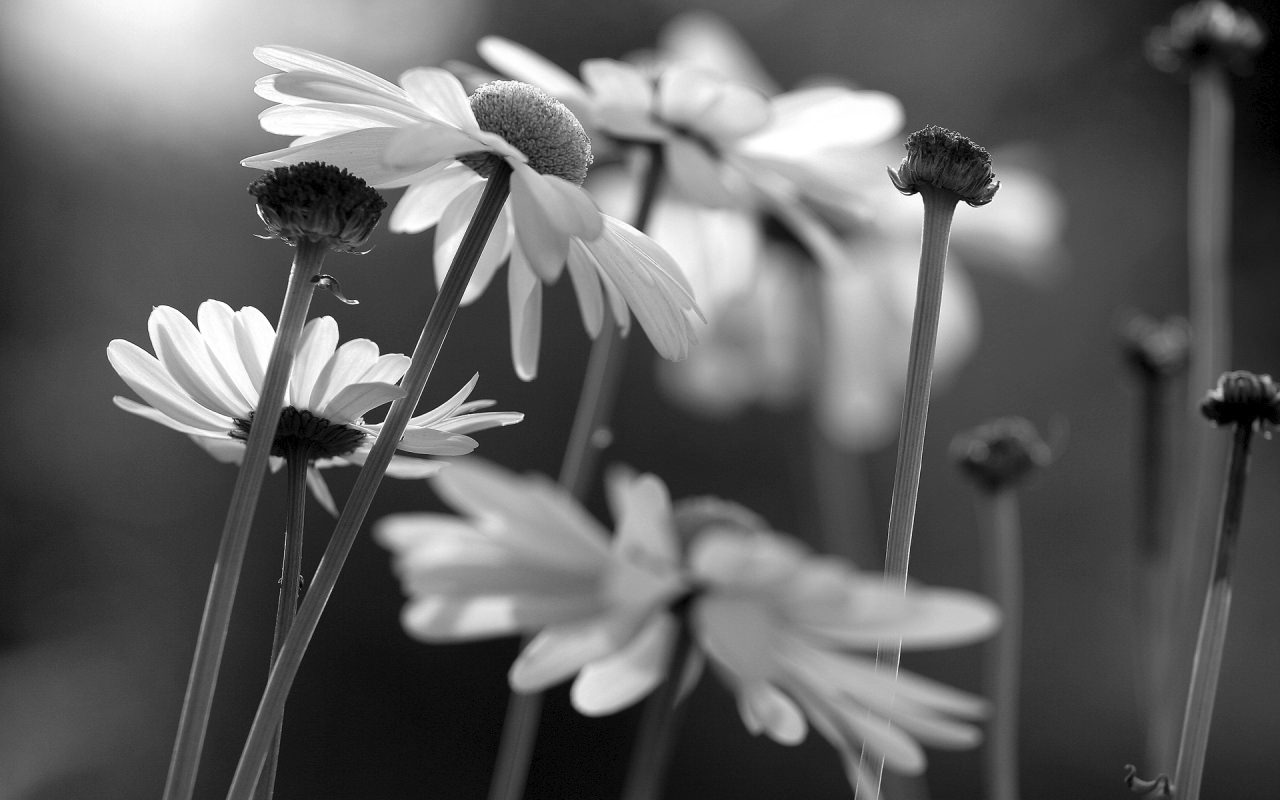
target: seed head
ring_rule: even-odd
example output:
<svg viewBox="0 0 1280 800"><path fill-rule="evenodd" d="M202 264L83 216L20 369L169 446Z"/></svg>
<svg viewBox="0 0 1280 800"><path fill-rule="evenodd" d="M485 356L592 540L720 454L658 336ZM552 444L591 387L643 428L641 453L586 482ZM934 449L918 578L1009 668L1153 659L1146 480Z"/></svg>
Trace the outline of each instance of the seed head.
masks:
<svg viewBox="0 0 1280 800"><path fill-rule="evenodd" d="M481 129L499 135L529 159L529 165L539 173L558 177L581 186L593 159L590 140L581 124L567 107L536 87L516 81L501 80L481 85L469 98L472 110ZM494 167L493 157L486 153L464 155L460 160L486 178L490 176Z"/></svg>
<svg viewBox="0 0 1280 800"><path fill-rule="evenodd" d="M1187 363L1191 333L1186 320L1180 317L1158 320L1142 314L1134 313L1124 322L1121 331L1122 344L1126 359L1144 375L1149 378L1163 378L1172 376L1182 371Z"/></svg>
<svg viewBox="0 0 1280 800"><path fill-rule="evenodd" d="M1246 11L1231 6L1220 0L1200 0L1179 8L1173 15L1168 25L1154 30L1147 38L1146 49L1149 60L1159 69L1169 72L1177 72L1206 61L1218 61L1238 73L1247 73L1251 68L1253 58L1266 43L1267 34L1263 26Z"/></svg>
<svg viewBox="0 0 1280 800"><path fill-rule="evenodd" d="M1208 392L1201 404L1201 410L1204 416L1216 424L1259 425L1264 422L1273 425L1280 424L1280 389L1269 375L1259 375L1245 371L1226 372L1219 378L1216 388Z"/></svg>
<svg viewBox="0 0 1280 800"><path fill-rule="evenodd" d="M1000 184L994 177L989 153L971 140L955 132L938 126L931 125L910 135L905 145L907 153L896 172L889 168L889 176L898 190L907 195L916 194L922 183L952 192L971 206L984 205L992 200Z"/></svg>
<svg viewBox="0 0 1280 800"><path fill-rule="evenodd" d="M1045 466L1050 462L1052 455L1049 445L1043 441L1030 422L1021 417L1009 417L991 421L956 437L952 444L952 453L962 471L990 492L1017 483L1035 468Z"/></svg>
<svg viewBox="0 0 1280 800"><path fill-rule="evenodd" d="M335 252L362 252L386 205L381 195L362 180L343 169L320 162L306 162L274 169L251 183L247 191L256 198L259 214L271 235L296 246L302 240L324 243Z"/></svg>

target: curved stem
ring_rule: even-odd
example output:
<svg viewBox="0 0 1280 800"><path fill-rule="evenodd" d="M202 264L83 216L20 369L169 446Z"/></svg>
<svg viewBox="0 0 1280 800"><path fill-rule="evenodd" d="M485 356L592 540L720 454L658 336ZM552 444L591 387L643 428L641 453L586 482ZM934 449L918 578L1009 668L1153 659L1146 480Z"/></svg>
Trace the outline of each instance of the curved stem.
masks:
<svg viewBox="0 0 1280 800"><path fill-rule="evenodd" d="M1177 800L1198 800L1211 721L1226 635L1232 592L1231 574L1240 524L1252 429L1252 424L1236 424L1212 563L1213 571L1203 607L1173 784Z"/></svg>
<svg viewBox="0 0 1280 800"><path fill-rule="evenodd" d="M984 575L985 593L995 601L1001 610L1002 622L999 632L988 644L984 670L984 693L992 703L993 711L984 745L984 765L988 800L1015 800L1019 797L1018 776L1018 720L1020 672L1022 600L1022 565L1020 516L1017 496L1013 488L1003 487L990 492L982 491L978 500L979 525L984 539Z"/></svg>
<svg viewBox="0 0 1280 800"><path fill-rule="evenodd" d="M244 458L235 483L211 579L163 796L164 800L189 800L193 793L234 599L257 503L297 347L315 285L310 281L318 275L327 250L323 245L304 240L298 243L255 415L273 423L250 426Z"/></svg>
<svg viewBox="0 0 1280 800"><path fill-rule="evenodd" d="M592 344L584 380L557 482L581 502L585 498L600 455L609 443L608 421L612 413L623 370L625 343L612 323L607 305L601 331ZM489 800L517 800L522 796L536 741L542 706L542 692L521 693L511 692L509 699L492 780L488 796ZM633 226L642 231L647 227L660 183L663 161L660 146L649 147L650 159Z"/></svg>
<svg viewBox="0 0 1280 800"><path fill-rule="evenodd" d="M490 178L430 312L401 383L407 395L395 401L356 481L307 593L270 676L227 797L245 798L258 780L274 730L282 717L285 700L326 604L401 437L422 394L476 264L509 193L510 168L503 162Z"/></svg>
<svg viewBox="0 0 1280 800"><path fill-rule="evenodd" d="M305 507L307 495L307 473L309 466L309 447L301 446L286 454L288 494L283 549L283 556L274 635L269 666L273 666L278 656L284 640L293 623L301 590ZM282 720L275 732L263 771L254 795L257 800L272 800L283 728Z"/></svg>

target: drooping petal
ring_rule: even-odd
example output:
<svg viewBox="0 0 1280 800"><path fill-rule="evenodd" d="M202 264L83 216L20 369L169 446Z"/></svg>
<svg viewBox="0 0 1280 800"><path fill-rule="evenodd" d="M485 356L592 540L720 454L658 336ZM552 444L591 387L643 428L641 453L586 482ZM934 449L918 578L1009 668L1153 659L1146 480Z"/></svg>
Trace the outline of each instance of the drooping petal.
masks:
<svg viewBox="0 0 1280 800"><path fill-rule="evenodd" d="M295 71L273 75L270 80L259 81L256 86L258 94L269 99L278 99L281 103L293 105L297 104L322 103L341 104L354 107L365 106L382 107L410 116L415 115L415 109L402 91L388 92L343 77L308 71Z"/></svg>
<svg viewBox="0 0 1280 800"><path fill-rule="evenodd" d="M469 186L459 194L455 201L447 206L435 233L434 265L437 285L442 285L456 255L484 188L483 182L478 179L475 184ZM509 204L504 205L485 244L462 299L462 305L469 304L478 298L488 286L497 270L511 252L512 229Z"/></svg>
<svg viewBox="0 0 1280 800"><path fill-rule="evenodd" d="M336 59L300 48L285 46L262 46L254 49L253 54L256 59L265 64L287 72L299 71L325 74L340 78L354 85L359 85L392 101L404 98L404 92L393 84L371 73Z"/></svg>
<svg viewBox="0 0 1280 800"><path fill-rule="evenodd" d="M425 120L414 125L396 130L388 140L381 159L388 168L402 171L409 170L414 171L424 169L445 160L454 159L461 155L489 149L480 138L441 121Z"/></svg>
<svg viewBox="0 0 1280 800"><path fill-rule="evenodd" d="M356 130L378 127L390 128L416 124L417 120L399 111L368 106L353 107L344 104L326 103L316 103L303 105L278 105L270 107L259 113L258 119L263 130L269 133L297 137L292 144L296 146L323 138Z"/></svg>
<svg viewBox="0 0 1280 800"><path fill-rule="evenodd" d="M241 361L251 382L258 388L263 385L266 366L275 341L275 331L272 325L260 311L252 307L244 307L237 312L233 324L236 347Z"/></svg>
<svg viewBox="0 0 1280 800"><path fill-rule="evenodd" d="M480 186L482 179L472 169L456 162L442 162L432 167L429 173L408 187L393 210L388 223L391 231L403 233L418 233L439 224L448 207L473 185ZM444 225L437 235L444 231ZM447 226L451 231L454 226Z"/></svg>
<svg viewBox="0 0 1280 800"><path fill-rule="evenodd" d="M362 374L356 377L357 382L374 382L395 383L400 380L406 371L411 361L409 357L399 353L383 354Z"/></svg>
<svg viewBox="0 0 1280 800"><path fill-rule="evenodd" d="M311 161L320 161L344 168L374 187L383 188L432 164L396 167L388 165L382 155L399 130L393 128L379 127L352 131L321 140L289 147L247 158L240 162L243 166L266 170Z"/></svg>
<svg viewBox="0 0 1280 800"><path fill-rule="evenodd" d="M392 458L387 468L386 476L402 480L413 480L427 478L436 475L448 465L444 462L425 458L413 457L396 454ZM358 450L343 457L354 464L363 465L367 452Z"/></svg>
<svg viewBox="0 0 1280 800"><path fill-rule="evenodd" d="M601 214L584 191L563 179L541 175L526 165L520 164L513 167L510 200L517 244L533 269L542 280L549 282L556 280L567 256L570 236L578 236L589 239L598 236L602 227Z"/></svg>
<svg viewBox="0 0 1280 800"><path fill-rule="evenodd" d="M522 250L515 248L508 269L508 294L510 318L510 333L514 367L517 374L522 380L529 381L536 377L538 356L540 347L542 295L541 283L525 259Z"/></svg>
<svg viewBox="0 0 1280 800"><path fill-rule="evenodd" d="M795 745L803 741L807 732L807 726L802 711L792 700L768 682L758 681L738 687L737 696L739 711L748 730L754 734L766 733L773 740L785 745Z"/></svg>
<svg viewBox="0 0 1280 800"><path fill-rule="evenodd" d="M226 417L195 402L174 380L158 360L132 343L117 339L110 343L107 350L110 363L124 381L151 406L180 423L207 431L226 430Z"/></svg>
<svg viewBox="0 0 1280 800"><path fill-rule="evenodd" d="M406 429L397 448L408 452L439 456L451 456L464 455L473 451L479 444L473 439L461 434L445 432L426 427Z"/></svg>
<svg viewBox="0 0 1280 800"><path fill-rule="evenodd" d="M319 469L313 464L308 469L306 475L306 482L313 496L325 511L335 518L339 516L338 508L330 490Z"/></svg>
<svg viewBox="0 0 1280 800"><path fill-rule="evenodd" d="M592 661L611 655L631 641L637 631L637 620L630 614L596 615L587 619L551 625L537 634L524 649L511 668L509 678L513 690L520 692L539 691L564 680Z"/></svg>
<svg viewBox="0 0 1280 800"><path fill-rule="evenodd" d="M226 436L227 431L232 430L232 422L228 417L226 427L220 431L195 426L180 422L168 414L160 410L121 396L113 396L113 404L125 411L158 423L172 430L195 437Z"/></svg>
<svg viewBox="0 0 1280 800"><path fill-rule="evenodd" d="M586 716L601 716L614 713L632 705L655 689L666 677L665 673L676 634L676 623L670 614L662 613L649 620L630 642L612 654L585 664L572 686L570 697L575 709Z"/></svg>
<svg viewBox="0 0 1280 800"><path fill-rule="evenodd" d="M598 337L603 325L604 302L600 279L594 265L594 260L585 250L585 246L580 238L572 238L570 244L566 264L578 301L585 329L591 338Z"/></svg>

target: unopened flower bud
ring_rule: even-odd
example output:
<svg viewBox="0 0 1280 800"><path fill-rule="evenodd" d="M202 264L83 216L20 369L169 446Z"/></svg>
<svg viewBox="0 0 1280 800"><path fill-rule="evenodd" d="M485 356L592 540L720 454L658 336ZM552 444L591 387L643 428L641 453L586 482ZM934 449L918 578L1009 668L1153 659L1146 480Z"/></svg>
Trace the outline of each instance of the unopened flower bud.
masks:
<svg viewBox="0 0 1280 800"><path fill-rule="evenodd" d="M889 169L889 175L896 188L905 195L918 193L922 184L953 193L971 206L984 205L992 200L1000 185L993 173L989 153L971 140L955 132L938 126L931 125L910 135L905 145L907 154L896 171Z"/></svg>
<svg viewBox="0 0 1280 800"><path fill-rule="evenodd" d="M1149 378L1166 378L1181 372L1187 365L1191 334L1186 320L1180 317L1158 320L1142 314L1133 314L1126 319L1121 328L1122 345L1127 360Z"/></svg>
<svg viewBox="0 0 1280 800"><path fill-rule="evenodd" d="M469 98L471 108L481 129L499 135L522 153L528 160L529 166L539 173L558 177L580 186L583 182L593 158L590 139L579 121L565 105L536 87L516 81L502 80L481 85ZM486 178L491 174L495 163L492 154L478 153L458 159Z"/></svg>
<svg viewBox="0 0 1280 800"><path fill-rule="evenodd" d="M1048 465L1052 456L1050 447L1039 435L1028 420L1018 417L1008 417L991 421L956 437L952 444L952 453L962 471L986 489L994 491L1018 482L1034 469Z"/></svg>
<svg viewBox="0 0 1280 800"><path fill-rule="evenodd" d="M1273 425L1280 424L1280 389L1269 375L1259 375L1246 371L1225 372L1219 379L1216 388L1210 391L1201 403L1201 410L1204 416L1216 424L1259 425L1265 422Z"/></svg>
<svg viewBox="0 0 1280 800"><path fill-rule="evenodd" d="M338 167L320 162L306 162L274 169L254 181L247 189L256 199L259 214L271 235L295 246L301 241L321 243L336 252L362 252L386 205L385 200L363 180Z"/></svg>
<svg viewBox="0 0 1280 800"><path fill-rule="evenodd" d="M1154 30L1147 39L1146 48L1149 60L1159 69L1169 72L1176 72L1205 61L1216 61L1239 73L1245 73L1251 69L1253 58L1266 42L1267 34L1262 25L1249 13L1219 0L1199 0L1176 10L1168 25Z"/></svg>

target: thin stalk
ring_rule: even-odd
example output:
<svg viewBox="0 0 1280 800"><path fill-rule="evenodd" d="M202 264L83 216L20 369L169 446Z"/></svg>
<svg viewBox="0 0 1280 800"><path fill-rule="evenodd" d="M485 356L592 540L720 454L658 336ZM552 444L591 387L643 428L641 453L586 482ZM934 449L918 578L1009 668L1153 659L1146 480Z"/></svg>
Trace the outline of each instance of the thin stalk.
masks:
<svg viewBox="0 0 1280 800"><path fill-rule="evenodd" d="M1177 800L1198 800L1216 691L1223 653L1232 593L1231 573L1239 530L1253 424L1248 422L1235 425L1217 536L1215 540L1211 577L1202 612L1173 783Z"/></svg>
<svg viewBox="0 0 1280 800"><path fill-rule="evenodd" d="M984 667L984 693L992 703L993 713L988 725L984 746L985 797L989 800L1016 800L1020 796L1018 776L1018 711L1019 707L1022 601L1023 584L1019 504L1015 490L1010 485L990 491L980 491L977 502L977 510L983 542L985 594L995 601L1002 613L1002 622L999 632L988 644Z"/></svg>
<svg viewBox="0 0 1280 800"><path fill-rule="evenodd" d="M923 456L934 357L950 228L959 196L923 183L918 189L924 204L921 256L893 488L891 498L885 562L885 580L896 583L906 593L910 552ZM894 640L877 647L876 666L897 675L901 659L901 640ZM879 778L883 775L883 759L877 759L875 798L880 794Z"/></svg>
<svg viewBox="0 0 1280 800"><path fill-rule="evenodd" d="M577 500L584 501L601 453L609 443L608 422L612 414L623 370L625 347L606 305L600 333L593 341L581 391L557 482ZM511 692L488 796L489 800L517 800L522 796L536 741L542 706L542 692L524 693ZM648 225L660 182L663 164L661 147L649 147L650 159L633 225L642 232Z"/></svg>
<svg viewBox="0 0 1280 800"><path fill-rule="evenodd" d="M213 570L163 796L164 800L188 800L192 797L235 596L254 515L299 340L315 285L311 280L318 275L328 247L302 239L297 246L279 321L254 418L271 422L251 426L247 439L244 459L236 479Z"/></svg>
<svg viewBox="0 0 1280 800"><path fill-rule="evenodd" d="M283 557L270 665L274 665L287 634L293 623L301 590L301 576L307 485L306 481L309 464L309 448L301 445L286 455L288 495L283 548ZM263 771L254 795L257 800L272 800L282 735L282 722L277 727Z"/></svg>
<svg viewBox="0 0 1280 800"><path fill-rule="evenodd" d="M667 666L665 681L648 700L645 707L635 748L632 754L625 785L621 796L622 800L656 800L660 795L677 735L682 709L679 696L685 667L692 644L692 636L684 610L676 609L677 635Z"/></svg>
<svg viewBox="0 0 1280 800"><path fill-rule="evenodd" d="M347 502L271 673L227 797L234 799L247 797L259 778L274 730L282 717L285 700L343 566L402 435L423 392L481 252L509 194L510 168L502 161L498 169L487 181L485 189L423 328L401 385L407 394L392 404L380 433L356 479Z"/></svg>

